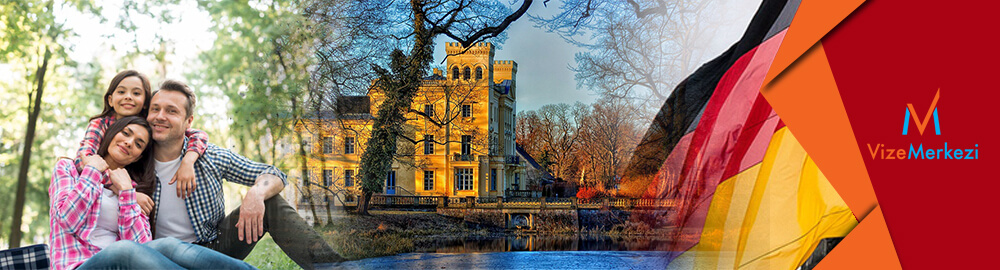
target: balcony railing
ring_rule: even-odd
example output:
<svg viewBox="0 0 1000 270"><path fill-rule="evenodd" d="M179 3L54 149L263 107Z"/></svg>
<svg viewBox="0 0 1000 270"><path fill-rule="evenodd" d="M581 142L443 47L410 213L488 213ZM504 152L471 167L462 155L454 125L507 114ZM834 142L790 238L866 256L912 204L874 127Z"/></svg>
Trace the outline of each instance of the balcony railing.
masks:
<svg viewBox="0 0 1000 270"><path fill-rule="evenodd" d="M455 154L454 157L454 161L475 161L475 156L470 154Z"/></svg>
<svg viewBox="0 0 1000 270"><path fill-rule="evenodd" d="M512 156L507 156L506 161L507 164L512 164L517 165L515 164L520 164L520 156L516 155L510 155Z"/></svg>
<svg viewBox="0 0 1000 270"><path fill-rule="evenodd" d="M505 197L515 197L530 198L534 198L541 197L542 193L541 191L525 190L505 190Z"/></svg>

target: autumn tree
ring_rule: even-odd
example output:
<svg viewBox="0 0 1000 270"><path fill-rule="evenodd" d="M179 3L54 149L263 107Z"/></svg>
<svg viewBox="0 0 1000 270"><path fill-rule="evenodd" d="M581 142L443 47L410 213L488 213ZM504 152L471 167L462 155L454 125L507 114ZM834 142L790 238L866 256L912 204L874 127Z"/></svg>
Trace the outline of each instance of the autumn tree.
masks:
<svg viewBox="0 0 1000 270"><path fill-rule="evenodd" d="M547 154L552 163L551 173L557 178L572 178L576 176L569 173L576 160L575 152L580 148L588 146L580 144L580 135L582 134L583 122L589 108L583 104L578 102L572 105L562 103L546 105L533 112L537 117L537 124L526 127L531 129L532 137L537 138L537 145L543 152L537 153L537 157Z"/></svg>
<svg viewBox="0 0 1000 270"><path fill-rule="evenodd" d="M580 145L586 145L586 151L578 151L581 160L588 173L584 178L589 179L607 189L612 189L618 184L626 165L641 137L641 127L638 114L635 107L626 100L618 98L603 98L592 104L591 109L584 118L582 125L580 137Z"/></svg>

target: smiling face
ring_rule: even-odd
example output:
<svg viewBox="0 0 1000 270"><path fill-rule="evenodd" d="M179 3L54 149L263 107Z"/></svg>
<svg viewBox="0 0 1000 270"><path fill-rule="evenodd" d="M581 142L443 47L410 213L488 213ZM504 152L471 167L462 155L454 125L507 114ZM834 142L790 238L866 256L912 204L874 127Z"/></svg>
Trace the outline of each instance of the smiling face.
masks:
<svg viewBox="0 0 1000 270"><path fill-rule="evenodd" d="M159 90L154 96L151 102L147 120L152 127L153 133L153 139L160 143L169 142L175 142L179 140L183 140L185 132L190 126L193 119L186 110L188 99L183 93L177 91Z"/></svg>
<svg viewBox="0 0 1000 270"><path fill-rule="evenodd" d="M116 120L123 117L137 115L141 112L145 105L145 92L142 81L138 76L131 76L123 79L108 98L108 105L112 107L115 113Z"/></svg>
<svg viewBox="0 0 1000 270"><path fill-rule="evenodd" d="M150 134L144 126L137 124L129 124L113 137L107 149L107 155L103 157L110 165L114 164L120 167L125 166L134 162L140 158L150 141Z"/></svg>

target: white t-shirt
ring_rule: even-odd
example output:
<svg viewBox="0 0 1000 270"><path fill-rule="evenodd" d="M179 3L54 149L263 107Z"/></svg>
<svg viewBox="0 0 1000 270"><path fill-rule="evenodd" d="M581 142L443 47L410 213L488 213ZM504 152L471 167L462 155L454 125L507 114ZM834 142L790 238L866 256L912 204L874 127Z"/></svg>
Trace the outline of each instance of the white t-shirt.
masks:
<svg viewBox="0 0 1000 270"><path fill-rule="evenodd" d="M90 234L90 239L91 243L103 249L107 248L111 244L117 240L118 236L118 219L120 211L119 208L119 197L109 189L104 188L100 200L100 209L98 213L98 220L97 225Z"/></svg>
<svg viewBox="0 0 1000 270"><path fill-rule="evenodd" d="M155 168L160 187L160 198L158 204L156 218L156 234L154 238L173 237L185 242L193 242L197 240L187 208L183 199L178 196L175 182L172 186L169 183L176 173L180 166L181 162L181 158L179 156L176 160L165 162L155 161Z"/></svg>

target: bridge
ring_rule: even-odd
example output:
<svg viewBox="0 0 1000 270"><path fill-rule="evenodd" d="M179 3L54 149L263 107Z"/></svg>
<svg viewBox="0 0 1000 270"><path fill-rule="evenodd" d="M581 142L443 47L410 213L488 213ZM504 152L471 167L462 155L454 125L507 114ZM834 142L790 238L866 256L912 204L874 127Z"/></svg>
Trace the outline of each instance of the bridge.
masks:
<svg viewBox="0 0 1000 270"><path fill-rule="evenodd" d="M671 201L645 198L603 198L591 199L572 197L565 198L549 197L530 198L516 197L477 197L473 196L465 197L430 196L377 195L372 195L370 206L374 208L466 208L489 209L615 209L652 208L667 208L675 206ZM357 201L343 203L346 207L351 208L357 207Z"/></svg>

